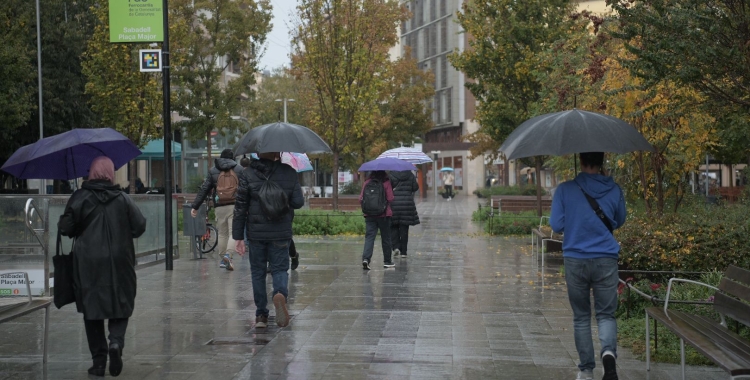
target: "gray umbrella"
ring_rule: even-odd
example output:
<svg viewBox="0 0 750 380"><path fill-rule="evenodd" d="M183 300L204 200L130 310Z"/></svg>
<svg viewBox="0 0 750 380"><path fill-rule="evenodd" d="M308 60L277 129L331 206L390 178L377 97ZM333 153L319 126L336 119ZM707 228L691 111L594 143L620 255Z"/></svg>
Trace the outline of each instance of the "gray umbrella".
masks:
<svg viewBox="0 0 750 380"><path fill-rule="evenodd" d="M572 109L572 110L540 115L525 121L510 134L499 149L509 159L546 155L560 156L574 153L591 152L601 152L624 153L641 150L654 151L653 146L631 125L624 121L614 117L593 112Z"/></svg>
<svg viewBox="0 0 750 380"><path fill-rule="evenodd" d="M303 126L288 123L278 122L260 126L252 129L243 136L235 145L233 149L236 156L252 153L281 152L308 153L327 153L332 151L327 143L313 131Z"/></svg>

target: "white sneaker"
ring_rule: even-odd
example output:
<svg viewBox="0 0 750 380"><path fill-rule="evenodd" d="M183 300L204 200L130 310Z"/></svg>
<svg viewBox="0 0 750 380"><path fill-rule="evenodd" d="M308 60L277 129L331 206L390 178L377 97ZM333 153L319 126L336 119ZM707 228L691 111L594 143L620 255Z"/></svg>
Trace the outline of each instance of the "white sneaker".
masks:
<svg viewBox="0 0 750 380"><path fill-rule="evenodd" d="M576 379L577 380L593 380L593 371L591 370L586 370L582 371L579 371L577 376Z"/></svg>

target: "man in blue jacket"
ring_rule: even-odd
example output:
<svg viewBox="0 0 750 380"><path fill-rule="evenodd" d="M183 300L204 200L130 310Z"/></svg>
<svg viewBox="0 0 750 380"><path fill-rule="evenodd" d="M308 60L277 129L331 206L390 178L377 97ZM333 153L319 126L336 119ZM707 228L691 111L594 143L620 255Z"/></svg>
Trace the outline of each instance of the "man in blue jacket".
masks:
<svg viewBox="0 0 750 380"><path fill-rule="evenodd" d="M266 268L270 266L273 286L273 302L276 313L276 322L279 327L286 327L289 322L289 314L287 309L288 287L289 249L292 233L293 210L301 208L304 204L304 198L296 170L280 161L278 152L258 154L259 160L253 161L241 172L233 216L232 235L236 242L236 251L242 256L246 251L244 239L246 233L249 245L246 250L249 254L254 300L256 307L256 328L267 328L269 312L266 285ZM260 203L260 188L266 180L277 183L286 195L289 209L280 219L271 219L264 213Z"/></svg>
<svg viewBox="0 0 750 380"><path fill-rule="evenodd" d="M612 178L603 173L604 153L600 152L580 153L581 171L574 180L565 182L557 188L553 199L550 222L553 232L564 233L563 248L565 272L568 294L574 317L574 338L580 360L578 379L592 379L595 366L594 349L591 328L591 314L590 295L592 290L601 346L600 355L604 369L603 380L617 380L616 363L617 329L615 314L618 302L618 255L621 247L611 232L624 224L626 217L626 208L622 191Z"/></svg>

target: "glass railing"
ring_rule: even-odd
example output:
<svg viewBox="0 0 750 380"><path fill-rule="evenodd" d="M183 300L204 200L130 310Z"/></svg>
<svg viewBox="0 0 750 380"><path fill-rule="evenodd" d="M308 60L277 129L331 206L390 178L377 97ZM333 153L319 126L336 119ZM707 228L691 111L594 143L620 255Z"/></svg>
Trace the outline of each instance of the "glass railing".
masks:
<svg viewBox="0 0 750 380"><path fill-rule="evenodd" d="M68 201L69 195L2 195L0 199L0 273L20 270L29 271L31 279L37 286L32 289L32 294L37 295L45 273L53 273L52 257L56 251L57 223ZM165 208L164 195L130 195L147 220L146 232L134 242L138 265L154 261L164 260L165 247ZM178 247L177 214L182 211L177 208L177 200L172 200L172 237L174 257L179 257ZM72 239L62 237L63 253L71 251ZM0 294L4 291L2 275L0 277Z"/></svg>

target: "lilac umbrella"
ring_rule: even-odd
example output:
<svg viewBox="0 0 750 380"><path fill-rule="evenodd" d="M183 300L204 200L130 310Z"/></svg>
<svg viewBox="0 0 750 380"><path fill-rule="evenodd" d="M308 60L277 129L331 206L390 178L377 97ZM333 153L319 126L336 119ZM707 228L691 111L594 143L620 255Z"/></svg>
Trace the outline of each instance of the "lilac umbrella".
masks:
<svg viewBox="0 0 750 380"><path fill-rule="evenodd" d="M74 129L64 133L44 138L34 143L21 147L10 157L0 169L20 179L52 179L67 180L87 176L92 161L98 156L108 156L113 162L116 170L131 160L139 156L142 152L127 137L110 128L100 128L98 129Z"/></svg>
<svg viewBox="0 0 750 380"><path fill-rule="evenodd" d="M380 158L365 163L357 170L361 172L368 171L377 171L381 170L388 171L398 171L417 170L417 168L412 164L406 161L401 160L394 158Z"/></svg>

